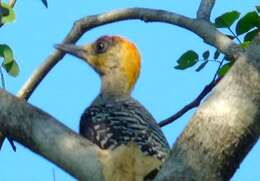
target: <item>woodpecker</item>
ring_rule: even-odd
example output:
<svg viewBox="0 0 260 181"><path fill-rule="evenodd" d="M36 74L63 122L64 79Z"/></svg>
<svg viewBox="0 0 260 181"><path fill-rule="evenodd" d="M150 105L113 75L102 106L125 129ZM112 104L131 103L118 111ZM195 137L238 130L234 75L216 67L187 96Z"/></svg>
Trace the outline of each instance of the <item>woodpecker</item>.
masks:
<svg viewBox="0 0 260 181"><path fill-rule="evenodd" d="M97 145L102 149L111 151L109 153L117 152L123 156L111 156L113 166L117 165L116 169L126 172L123 176L115 176L117 171L110 171L107 180L144 180L144 177L156 169L158 169L169 153L169 146L160 128L151 114L136 100L132 98L131 93L139 76L141 67L141 56L135 44L125 38L118 36L102 36L92 43L84 46L78 46L70 44L60 44L55 46L59 50L75 56L87 62L99 75L101 79L101 91L88 108L81 115L79 133ZM127 164L128 168L122 168ZM132 176L127 176L127 174L132 174ZM138 167L134 169L129 167ZM143 174L141 170L145 170Z"/></svg>

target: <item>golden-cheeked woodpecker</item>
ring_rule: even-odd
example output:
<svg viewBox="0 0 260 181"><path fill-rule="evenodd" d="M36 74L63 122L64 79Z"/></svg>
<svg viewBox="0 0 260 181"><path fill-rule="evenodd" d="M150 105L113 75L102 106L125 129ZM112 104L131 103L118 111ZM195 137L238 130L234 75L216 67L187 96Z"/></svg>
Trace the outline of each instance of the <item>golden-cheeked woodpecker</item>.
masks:
<svg viewBox="0 0 260 181"><path fill-rule="evenodd" d="M82 135L97 145L102 149L110 151L113 156L109 155L110 163L105 174L106 180L143 180L151 175L157 169L158 169L169 153L169 146L160 128L155 121L152 115L137 101L131 97L131 92L139 76L141 65L141 56L136 46L131 42L124 38L117 36L103 36L91 44L86 45L82 47L69 44L62 44L55 46L60 50L75 56L87 62L101 77L102 85L100 93L88 108L84 112L81 117L80 124L80 134Z"/></svg>

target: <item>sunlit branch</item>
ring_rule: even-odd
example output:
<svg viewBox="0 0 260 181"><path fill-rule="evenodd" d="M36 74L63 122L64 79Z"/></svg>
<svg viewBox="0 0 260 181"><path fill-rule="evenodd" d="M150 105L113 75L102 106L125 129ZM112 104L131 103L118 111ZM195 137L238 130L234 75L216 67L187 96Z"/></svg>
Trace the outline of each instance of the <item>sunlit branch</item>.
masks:
<svg viewBox="0 0 260 181"><path fill-rule="evenodd" d="M145 22L160 22L178 26L187 29L201 37L205 42L211 45L217 47L221 51L226 54L230 57L238 57L242 49L231 40L222 33L218 31L215 27L206 21L193 19L172 12L161 10L150 9L144 8L129 8L127 9L116 10L109 12L105 13L86 17L81 19L76 22L73 27L64 40L63 43L74 43L86 32L94 28L107 24L120 21L129 20L141 20ZM52 68L64 57L64 53L59 51L54 51L44 62L32 75L24 85L18 94L19 97L27 100L39 84Z"/></svg>

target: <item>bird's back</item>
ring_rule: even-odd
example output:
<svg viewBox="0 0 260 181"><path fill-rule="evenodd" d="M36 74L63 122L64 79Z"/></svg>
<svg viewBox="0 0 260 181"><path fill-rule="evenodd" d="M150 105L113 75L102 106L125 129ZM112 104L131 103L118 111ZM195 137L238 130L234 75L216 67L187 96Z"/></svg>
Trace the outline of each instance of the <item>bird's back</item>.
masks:
<svg viewBox="0 0 260 181"><path fill-rule="evenodd" d="M130 143L134 143L137 144L144 154L152 156L162 161L165 159L169 151L169 146L160 128L155 121L152 115L137 101L131 97L126 99L114 101L104 101L99 97L93 102L91 106L87 108L81 117L80 124L80 134L84 136L97 145L103 149L108 149L112 150L116 148L121 145L126 145Z"/></svg>

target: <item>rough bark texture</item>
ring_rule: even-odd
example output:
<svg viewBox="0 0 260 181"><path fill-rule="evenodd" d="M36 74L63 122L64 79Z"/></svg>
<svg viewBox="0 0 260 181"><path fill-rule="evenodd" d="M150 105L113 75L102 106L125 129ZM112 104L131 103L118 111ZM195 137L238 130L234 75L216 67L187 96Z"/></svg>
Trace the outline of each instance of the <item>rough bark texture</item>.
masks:
<svg viewBox="0 0 260 181"><path fill-rule="evenodd" d="M156 180L216 180L220 181L229 180L233 175L246 155L257 141L259 137L260 123L259 119L260 115L260 38L258 38L252 46L248 50L245 55L240 57L227 75L214 90L212 94L198 110L187 127L174 146L170 158L161 171Z"/></svg>
<svg viewBox="0 0 260 181"><path fill-rule="evenodd" d="M39 154L58 165L66 171L81 180L102 180L101 168L102 168L98 158L100 151L97 147L84 138L75 133L61 123L56 121L55 119L46 113L13 96L3 91L0 91L0 130L7 136L14 139L38 154Z"/></svg>

